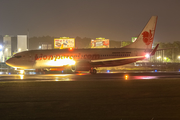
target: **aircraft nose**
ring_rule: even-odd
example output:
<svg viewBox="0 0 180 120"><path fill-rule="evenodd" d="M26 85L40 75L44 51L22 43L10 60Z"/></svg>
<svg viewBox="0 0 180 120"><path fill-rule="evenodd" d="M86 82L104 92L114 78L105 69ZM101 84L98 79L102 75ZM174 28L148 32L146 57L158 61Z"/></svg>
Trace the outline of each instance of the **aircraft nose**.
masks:
<svg viewBox="0 0 180 120"><path fill-rule="evenodd" d="M11 58L9 59L5 61L7 62L5 62L8 66L12 66L12 59Z"/></svg>

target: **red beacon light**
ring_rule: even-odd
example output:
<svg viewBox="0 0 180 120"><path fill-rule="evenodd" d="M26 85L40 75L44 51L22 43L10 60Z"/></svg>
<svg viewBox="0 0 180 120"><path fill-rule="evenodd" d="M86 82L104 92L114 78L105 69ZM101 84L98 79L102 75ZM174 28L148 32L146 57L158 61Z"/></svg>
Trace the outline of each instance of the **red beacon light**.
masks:
<svg viewBox="0 0 180 120"><path fill-rule="evenodd" d="M68 49L71 51L74 49L71 47Z"/></svg>

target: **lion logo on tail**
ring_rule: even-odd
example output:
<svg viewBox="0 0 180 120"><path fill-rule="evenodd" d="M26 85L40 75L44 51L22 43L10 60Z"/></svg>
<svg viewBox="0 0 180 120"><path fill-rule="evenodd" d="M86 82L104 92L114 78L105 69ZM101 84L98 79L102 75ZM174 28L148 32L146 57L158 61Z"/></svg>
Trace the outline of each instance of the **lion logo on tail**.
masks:
<svg viewBox="0 0 180 120"><path fill-rule="evenodd" d="M150 45L151 42L152 44L153 38L152 32L151 29L148 33L148 31L145 31L142 33L143 37L143 41L146 45Z"/></svg>

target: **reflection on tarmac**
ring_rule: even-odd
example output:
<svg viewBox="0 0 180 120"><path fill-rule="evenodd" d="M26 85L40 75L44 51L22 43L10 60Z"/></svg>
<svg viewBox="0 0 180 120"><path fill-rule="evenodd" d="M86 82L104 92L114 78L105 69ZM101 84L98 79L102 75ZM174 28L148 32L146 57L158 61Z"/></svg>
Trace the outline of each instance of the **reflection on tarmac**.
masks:
<svg viewBox="0 0 180 120"><path fill-rule="evenodd" d="M128 80L145 80L160 79L164 78L162 79L170 78L179 79L180 75L180 73L176 72L178 73L102 73L94 75L88 74L90 73L86 73L68 74L50 74L32 75L24 75L10 74L12 75L5 74L0 76L0 81L42 81L40 82L47 81L111 81Z"/></svg>

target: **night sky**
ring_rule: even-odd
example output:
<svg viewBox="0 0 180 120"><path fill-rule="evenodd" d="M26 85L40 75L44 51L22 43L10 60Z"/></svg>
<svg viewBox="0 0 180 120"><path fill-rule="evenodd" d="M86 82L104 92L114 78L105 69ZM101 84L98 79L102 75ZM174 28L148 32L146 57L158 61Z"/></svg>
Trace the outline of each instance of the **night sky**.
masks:
<svg viewBox="0 0 180 120"><path fill-rule="evenodd" d="M7 35L27 34L29 28L30 37L37 36L48 36L46 35L57 37L67 36L70 37L76 37L76 36L93 38L102 37L109 38L110 40L125 41L130 41L131 37L138 36L141 31L152 15L158 15L158 21L155 36L155 41L168 42L176 41L180 41L180 0L0 0L0 35Z"/></svg>

